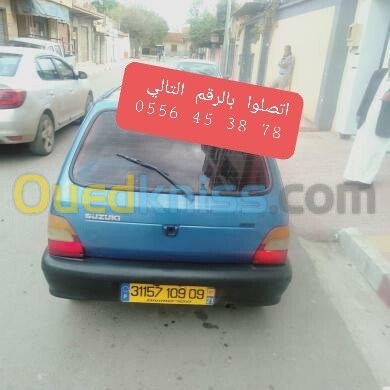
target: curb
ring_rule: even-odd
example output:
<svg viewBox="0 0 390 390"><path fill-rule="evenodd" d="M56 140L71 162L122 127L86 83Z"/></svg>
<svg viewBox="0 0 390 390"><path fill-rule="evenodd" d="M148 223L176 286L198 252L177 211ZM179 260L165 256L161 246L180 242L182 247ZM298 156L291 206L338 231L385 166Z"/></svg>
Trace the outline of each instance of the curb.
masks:
<svg viewBox="0 0 390 390"><path fill-rule="evenodd" d="M387 261L380 252L375 249L366 239L358 229L354 228L346 228L336 232L336 238L342 248L371 286L377 294L388 307L390 307L390 266Z"/></svg>

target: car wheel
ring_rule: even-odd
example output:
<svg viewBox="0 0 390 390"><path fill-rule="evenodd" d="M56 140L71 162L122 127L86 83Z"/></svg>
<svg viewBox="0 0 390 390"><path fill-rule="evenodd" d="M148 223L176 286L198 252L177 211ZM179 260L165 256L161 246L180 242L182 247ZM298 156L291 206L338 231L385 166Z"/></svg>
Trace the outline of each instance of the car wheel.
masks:
<svg viewBox="0 0 390 390"><path fill-rule="evenodd" d="M86 115L92 107L93 105L93 97L91 93L89 93L87 97L87 99L85 105L85 112L83 116L78 119L77 119L75 123L81 124Z"/></svg>
<svg viewBox="0 0 390 390"><path fill-rule="evenodd" d="M93 97L91 93L89 93L87 99L85 106L85 114L84 116L89 112L93 105Z"/></svg>
<svg viewBox="0 0 390 390"><path fill-rule="evenodd" d="M52 118L47 114L43 114L40 119L38 126L36 138L29 146L32 153L38 155L47 155L51 153L54 148L54 144L55 134L54 124Z"/></svg>

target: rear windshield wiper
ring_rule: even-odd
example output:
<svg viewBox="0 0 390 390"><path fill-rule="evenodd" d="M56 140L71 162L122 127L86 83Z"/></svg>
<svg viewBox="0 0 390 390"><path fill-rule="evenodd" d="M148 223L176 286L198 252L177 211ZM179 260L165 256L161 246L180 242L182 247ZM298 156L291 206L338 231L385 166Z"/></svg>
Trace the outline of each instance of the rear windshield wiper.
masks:
<svg viewBox="0 0 390 390"><path fill-rule="evenodd" d="M163 171L157 167L138 159L124 155L120 154L116 154L116 156L126 160L133 163L141 166L154 171L160 175L164 178L176 188L178 189L179 193L185 196L189 199L189 194L188 194L173 181L169 176L169 174Z"/></svg>

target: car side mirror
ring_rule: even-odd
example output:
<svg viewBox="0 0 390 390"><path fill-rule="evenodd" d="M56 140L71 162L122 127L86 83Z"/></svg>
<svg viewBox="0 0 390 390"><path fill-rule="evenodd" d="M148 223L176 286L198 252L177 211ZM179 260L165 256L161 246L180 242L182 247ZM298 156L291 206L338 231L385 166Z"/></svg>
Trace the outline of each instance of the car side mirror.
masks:
<svg viewBox="0 0 390 390"><path fill-rule="evenodd" d="M87 73L83 72L84 71L79 71L78 74L78 78L81 79L87 79L88 77Z"/></svg>

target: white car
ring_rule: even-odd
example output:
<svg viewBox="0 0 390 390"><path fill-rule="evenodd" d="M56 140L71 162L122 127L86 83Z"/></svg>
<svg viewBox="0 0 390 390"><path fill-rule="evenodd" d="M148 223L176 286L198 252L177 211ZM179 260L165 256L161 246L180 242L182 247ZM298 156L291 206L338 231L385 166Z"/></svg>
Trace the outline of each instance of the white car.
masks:
<svg viewBox="0 0 390 390"><path fill-rule="evenodd" d="M204 60L196 59L184 59L177 62L175 67L176 69L194 73L222 78L221 72L218 67L214 62Z"/></svg>
<svg viewBox="0 0 390 390"><path fill-rule="evenodd" d="M47 155L53 150L55 131L84 116L93 105L93 95L85 72L77 72L60 57L51 52L30 48L6 46L0 46L0 144L29 143L30 149L34 154Z"/></svg>
<svg viewBox="0 0 390 390"><path fill-rule="evenodd" d="M24 37L16 37L7 41L7 45L22 47L27 47L51 51L60 56L64 58L64 51L62 47L59 43L48 40L32 38Z"/></svg>
<svg viewBox="0 0 390 390"><path fill-rule="evenodd" d="M60 42L57 42L49 40L33 38L23 37L15 37L6 41L6 45L21 47L27 47L50 51L66 60L66 62L73 66L75 65L75 56L70 55L66 55L63 46Z"/></svg>

